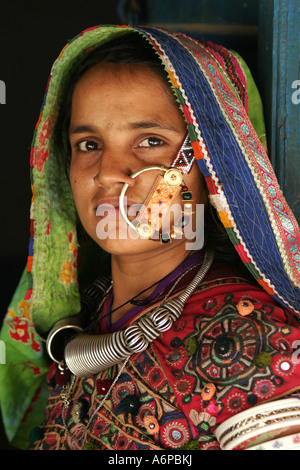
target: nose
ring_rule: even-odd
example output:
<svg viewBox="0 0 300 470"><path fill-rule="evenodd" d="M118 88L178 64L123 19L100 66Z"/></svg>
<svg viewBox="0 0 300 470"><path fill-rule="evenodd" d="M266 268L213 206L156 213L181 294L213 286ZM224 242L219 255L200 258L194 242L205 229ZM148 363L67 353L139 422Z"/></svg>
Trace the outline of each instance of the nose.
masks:
<svg viewBox="0 0 300 470"><path fill-rule="evenodd" d="M105 189L113 189L126 183L131 187L135 184L134 180L130 176L135 170L135 165L134 158L127 152L123 152L118 149L108 149L103 150L100 160L95 168L93 179L95 184L96 185Z"/></svg>

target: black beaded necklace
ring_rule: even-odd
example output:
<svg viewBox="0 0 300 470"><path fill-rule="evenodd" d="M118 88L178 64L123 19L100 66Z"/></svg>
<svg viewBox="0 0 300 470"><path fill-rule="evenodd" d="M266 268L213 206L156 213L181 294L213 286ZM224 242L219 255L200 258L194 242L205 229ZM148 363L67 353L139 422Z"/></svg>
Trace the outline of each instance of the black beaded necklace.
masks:
<svg viewBox="0 0 300 470"><path fill-rule="evenodd" d="M112 310L110 310L105 314L102 317L102 319L113 314L116 311L120 309L129 303L135 306L145 306L150 304L152 300L147 299L139 299L140 296L160 283L166 279L170 274L169 272L168 274L163 277L146 288L133 297L117 307L116 307ZM111 284L109 287L106 292L106 296L110 291L111 289L113 284L111 280ZM102 301L97 311L101 310L100 309L103 305L103 301ZM196 265L191 267L192 270L194 267L200 265L197 263ZM185 258L186 260L190 254ZM105 298L105 294L104 296L104 300Z"/></svg>

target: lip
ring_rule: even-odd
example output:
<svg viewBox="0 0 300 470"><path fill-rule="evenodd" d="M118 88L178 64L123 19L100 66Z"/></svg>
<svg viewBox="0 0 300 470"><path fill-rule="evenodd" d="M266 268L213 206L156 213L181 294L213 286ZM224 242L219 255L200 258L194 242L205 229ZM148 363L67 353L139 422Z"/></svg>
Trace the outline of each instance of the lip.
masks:
<svg viewBox="0 0 300 470"><path fill-rule="evenodd" d="M98 208L104 206L112 206L115 208L119 206L119 198L108 198L104 199L104 198L98 200L95 206L95 208L96 212Z"/></svg>
<svg viewBox="0 0 300 470"><path fill-rule="evenodd" d="M101 199L97 201L97 204L95 208L96 214L96 215L101 216L103 216L103 211L108 211L113 209L114 212L119 210L119 198L104 198L106 199ZM125 198L124 201L124 207L126 211L127 211L134 206L136 206L136 211L137 211L141 208L142 204Z"/></svg>

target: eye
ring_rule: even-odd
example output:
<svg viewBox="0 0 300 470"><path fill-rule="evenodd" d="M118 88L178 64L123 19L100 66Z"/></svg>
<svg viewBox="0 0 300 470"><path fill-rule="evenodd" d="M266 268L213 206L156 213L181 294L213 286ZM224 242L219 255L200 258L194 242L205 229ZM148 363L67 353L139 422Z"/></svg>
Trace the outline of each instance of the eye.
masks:
<svg viewBox="0 0 300 470"><path fill-rule="evenodd" d="M145 139L138 145L138 147L149 148L158 147L162 145L164 145L164 140L163 142L160 138L154 137L149 137Z"/></svg>
<svg viewBox="0 0 300 470"><path fill-rule="evenodd" d="M90 140L85 140L80 142L77 145L78 150L82 152L92 152L100 149L97 142Z"/></svg>

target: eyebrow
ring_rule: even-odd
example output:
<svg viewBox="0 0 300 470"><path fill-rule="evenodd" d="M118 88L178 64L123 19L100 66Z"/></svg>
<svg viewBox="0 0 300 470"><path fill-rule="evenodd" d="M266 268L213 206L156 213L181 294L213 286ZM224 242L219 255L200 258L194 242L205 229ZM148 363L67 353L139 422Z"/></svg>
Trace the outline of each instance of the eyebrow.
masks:
<svg viewBox="0 0 300 470"><path fill-rule="evenodd" d="M72 134L78 134L88 132L95 132L96 129L92 126L80 125L77 126L75 125L71 126L70 125L69 131L69 135Z"/></svg>
<svg viewBox="0 0 300 470"><path fill-rule="evenodd" d="M153 129L157 128L171 131L178 132L176 128L171 125L167 125L162 122L158 120L154 120L152 121L139 121L130 123L124 128L129 130L144 129ZM88 132L97 132L97 128L93 126L87 125L74 125L69 128L69 135L74 134L78 134Z"/></svg>
<svg viewBox="0 0 300 470"><path fill-rule="evenodd" d="M128 127L132 130L139 129L144 129L157 128L174 131L178 130L174 127L170 125L166 125L166 124L157 120L153 120L155 121L146 121L134 122L130 123Z"/></svg>

